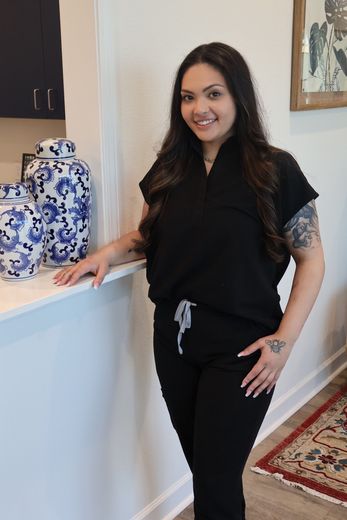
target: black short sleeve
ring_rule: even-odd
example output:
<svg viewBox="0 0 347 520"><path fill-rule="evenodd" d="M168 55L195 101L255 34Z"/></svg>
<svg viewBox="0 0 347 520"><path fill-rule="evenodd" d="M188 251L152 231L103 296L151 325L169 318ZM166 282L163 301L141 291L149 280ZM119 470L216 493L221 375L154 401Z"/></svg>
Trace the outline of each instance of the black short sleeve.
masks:
<svg viewBox="0 0 347 520"><path fill-rule="evenodd" d="M147 204L149 204L149 190L150 184L157 169L158 165L158 161L157 159L150 169L146 174L143 179L139 182L139 186L143 195L144 198Z"/></svg>
<svg viewBox="0 0 347 520"><path fill-rule="evenodd" d="M292 217L305 205L312 200L317 198L318 194L310 184L301 170L297 162L289 152L280 151L277 155L276 161L278 166L278 170L280 179L279 197L280 215L280 221L283 228Z"/></svg>

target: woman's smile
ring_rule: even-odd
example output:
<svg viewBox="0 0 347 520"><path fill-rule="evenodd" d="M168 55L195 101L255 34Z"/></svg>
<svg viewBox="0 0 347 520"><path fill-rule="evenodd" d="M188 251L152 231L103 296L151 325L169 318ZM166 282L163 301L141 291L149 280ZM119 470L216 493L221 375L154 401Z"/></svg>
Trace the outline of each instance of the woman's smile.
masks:
<svg viewBox="0 0 347 520"><path fill-rule="evenodd" d="M205 127L210 127L216 120L216 118L212 119L208 119L196 120L195 122L200 128L200 126Z"/></svg>

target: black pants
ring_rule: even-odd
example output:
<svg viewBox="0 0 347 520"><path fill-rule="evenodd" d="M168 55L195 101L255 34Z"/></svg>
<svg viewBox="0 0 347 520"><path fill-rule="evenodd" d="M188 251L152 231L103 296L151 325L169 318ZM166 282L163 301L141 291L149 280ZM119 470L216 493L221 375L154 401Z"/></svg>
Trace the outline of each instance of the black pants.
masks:
<svg viewBox="0 0 347 520"><path fill-rule="evenodd" d="M249 321L218 312L204 306L191 307L192 328L186 329L181 342L184 354L179 354L177 345L178 323L173 320L177 303L164 303L156 306L154 318L154 347L155 361L163 396L166 402L172 423L178 434L185 456L193 474L195 520L245 520L245 503L242 484L242 475L244 467L273 395L273 390L267 395L265 390L257 397L245 397L246 388L240 389L241 381L260 357L259 351L240 359L236 354L257 339L273 332L260 327Z"/></svg>

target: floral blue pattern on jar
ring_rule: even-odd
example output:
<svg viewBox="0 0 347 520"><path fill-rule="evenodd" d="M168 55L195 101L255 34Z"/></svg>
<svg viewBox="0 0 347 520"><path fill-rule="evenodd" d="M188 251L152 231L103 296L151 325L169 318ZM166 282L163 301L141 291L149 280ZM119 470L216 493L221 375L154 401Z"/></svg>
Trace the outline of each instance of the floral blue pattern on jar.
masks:
<svg viewBox="0 0 347 520"><path fill-rule="evenodd" d="M90 170L87 164L75 156L75 144L70 140L63 138L47 138L36 143L36 158L27 166L25 174L26 181L35 200L41 206L47 226L47 243L43 259L44 264L48 266L60 266L71 265L85 258L89 244L91 212L91 199Z"/></svg>
<svg viewBox="0 0 347 520"><path fill-rule="evenodd" d="M31 278L37 274L41 263L46 242L46 224L41 210L38 204L30 200L28 188L24 183L13 183L11 184L0 184L0 276L5 280L22 280Z"/></svg>

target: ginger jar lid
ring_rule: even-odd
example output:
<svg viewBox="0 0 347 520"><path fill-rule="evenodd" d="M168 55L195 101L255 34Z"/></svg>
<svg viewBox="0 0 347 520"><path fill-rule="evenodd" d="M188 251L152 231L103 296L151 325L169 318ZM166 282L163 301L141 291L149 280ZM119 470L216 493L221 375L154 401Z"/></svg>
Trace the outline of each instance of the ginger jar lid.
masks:
<svg viewBox="0 0 347 520"><path fill-rule="evenodd" d="M22 201L29 199L29 191L27 186L25 183L16 183L0 183L0 204L3 204L9 201L13 202L14 201L18 202L24 200Z"/></svg>
<svg viewBox="0 0 347 520"><path fill-rule="evenodd" d="M42 159L57 159L57 160L70 158L75 157L75 145L72 141L65 138L58 138L46 138L39 141L35 144L36 152L36 157Z"/></svg>

